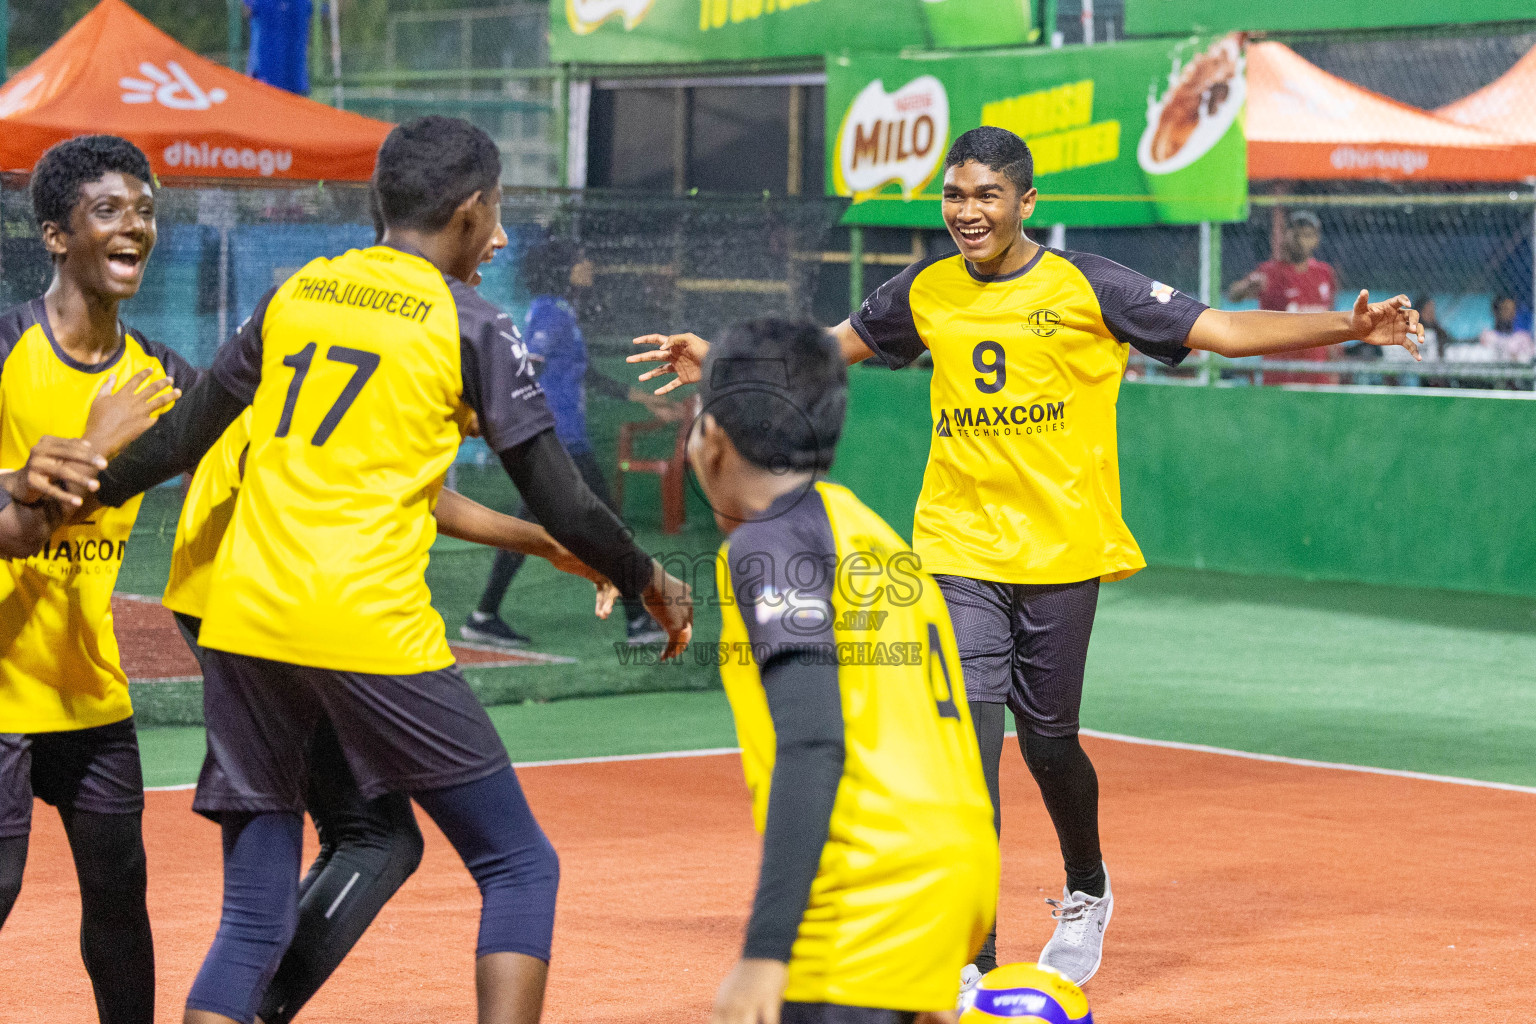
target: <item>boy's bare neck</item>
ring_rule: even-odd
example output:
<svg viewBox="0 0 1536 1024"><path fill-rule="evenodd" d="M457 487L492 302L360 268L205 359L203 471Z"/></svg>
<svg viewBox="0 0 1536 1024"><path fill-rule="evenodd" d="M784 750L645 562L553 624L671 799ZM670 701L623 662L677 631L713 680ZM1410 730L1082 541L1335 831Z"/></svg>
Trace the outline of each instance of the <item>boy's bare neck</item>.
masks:
<svg viewBox="0 0 1536 1024"><path fill-rule="evenodd" d="M119 299L86 291L57 271L44 297L45 307L53 337L61 349L71 358L81 363L90 364L101 362L115 353L121 341L118 313Z"/></svg>

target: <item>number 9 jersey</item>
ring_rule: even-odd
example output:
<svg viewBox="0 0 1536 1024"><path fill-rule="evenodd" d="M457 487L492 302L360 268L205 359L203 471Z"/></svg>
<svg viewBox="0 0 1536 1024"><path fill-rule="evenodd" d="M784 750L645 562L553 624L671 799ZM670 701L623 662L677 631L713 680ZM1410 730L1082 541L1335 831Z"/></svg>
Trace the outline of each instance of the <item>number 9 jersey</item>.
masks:
<svg viewBox="0 0 1536 1024"><path fill-rule="evenodd" d="M914 523L913 544L927 571L1003 583L1052 584L1124 578L1146 564L1121 515L1115 405L1131 347L1174 366L1190 352L1183 344L1205 304L1098 255L1041 248L1026 266L1012 274L983 278L958 254L914 263L878 289L850 319L854 329L888 366L905 367L926 350L932 355L931 413L934 433Z"/></svg>
<svg viewBox="0 0 1536 1024"><path fill-rule="evenodd" d="M846 488L824 482L775 502L765 517L739 527L722 549L716 567L723 622L719 655L722 679L732 707L757 828L766 827L777 740L759 667L783 653L837 663L844 730L845 761L820 862L791 955L785 1000L904 1011L947 1010L955 1005L960 970L975 954L992 923L999 880L999 848L950 620L941 592L897 534Z"/></svg>
<svg viewBox="0 0 1536 1024"><path fill-rule="evenodd" d="M313 261L266 296L235 337L221 349L210 372L232 395L251 403L249 446L240 496L214 564L200 642L207 648L323 669L376 674L414 674L446 668L454 660L424 577L436 531L431 510L473 411L492 450L502 452L554 425L510 317L415 253L377 246Z"/></svg>

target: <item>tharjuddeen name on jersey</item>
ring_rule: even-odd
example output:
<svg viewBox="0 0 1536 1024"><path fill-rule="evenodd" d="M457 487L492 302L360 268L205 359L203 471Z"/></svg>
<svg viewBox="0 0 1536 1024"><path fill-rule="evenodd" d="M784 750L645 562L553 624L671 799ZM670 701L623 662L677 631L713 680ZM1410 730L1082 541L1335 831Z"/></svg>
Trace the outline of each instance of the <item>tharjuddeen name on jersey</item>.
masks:
<svg viewBox="0 0 1536 1024"><path fill-rule="evenodd" d="M398 315L405 319L424 323L434 304L405 293L351 283L344 284L336 279L301 277L296 279L293 298L375 310Z"/></svg>
<svg viewBox="0 0 1536 1024"><path fill-rule="evenodd" d="M113 541L107 539L88 538L75 540L65 539L55 544L50 540L41 551L25 560L27 566L50 576L92 575L117 572L126 551L126 540Z"/></svg>
<svg viewBox="0 0 1536 1024"><path fill-rule="evenodd" d="M1065 430L1064 401L1023 405L942 409L935 431L939 437L989 437L1024 436Z"/></svg>
<svg viewBox="0 0 1536 1024"><path fill-rule="evenodd" d="M848 641L844 642L812 644L797 649L796 661L836 665L863 665L882 666L923 665L925 656L925 646L922 642ZM708 666L765 664L777 650L772 645L743 642L713 644L696 642L689 647L698 665ZM621 664L659 665L661 651L660 647L640 648L616 641L614 650Z"/></svg>

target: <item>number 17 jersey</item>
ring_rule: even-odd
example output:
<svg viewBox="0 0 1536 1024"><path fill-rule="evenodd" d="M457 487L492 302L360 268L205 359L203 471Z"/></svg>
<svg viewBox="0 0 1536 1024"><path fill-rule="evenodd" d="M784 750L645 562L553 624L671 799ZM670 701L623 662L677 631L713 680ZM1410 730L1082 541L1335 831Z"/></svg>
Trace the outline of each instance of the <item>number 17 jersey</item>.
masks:
<svg viewBox="0 0 1536 1024"><path fill-rule="evenodd" d="M492 451L503 452L554 425L512 320L463 283L447 278L419 254L378 246L312 262L270 293L216 359L211 372L226 389L251 405L250 438L243 481L232 519L215 559L200 641L204 647L311 667L375 674L413 674L445 668L454 661L424 577L435 532L432 508L472 410Z"/></svg>

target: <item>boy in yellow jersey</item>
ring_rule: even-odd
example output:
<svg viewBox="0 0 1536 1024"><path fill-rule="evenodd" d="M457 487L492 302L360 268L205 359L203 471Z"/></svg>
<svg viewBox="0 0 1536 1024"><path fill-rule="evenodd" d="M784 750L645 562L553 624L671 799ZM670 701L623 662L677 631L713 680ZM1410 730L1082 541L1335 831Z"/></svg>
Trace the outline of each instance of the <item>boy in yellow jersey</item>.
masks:
<svg viewBox="0 0 1536 1024"><path fill-rule="evenodd" d="M321 841L318 855L301 882L298 927L261 1003L258 1018L265 1024L286 1024L296 1016L349 952L381 909L419 865L424 842L406 795L390 792L371 800L363 799L329 723L322 723L310 743L306 800ZM204 657L198 639L217 551L231 520L249 440L252 411L247 409L201 460L186 493L176 531L163 605L172 610L187 644L201 664ZM573 556L539 526L500 514L445 488L433 511L441 534L547 559L563 570L598 584L596 615L606 619L619 592Z"/></svg>
<svg viewBox="0 0 1536 1024"><path fill-rule="evenodd" d="M193 808L217 820L224 832L225 896L220 929L187 998L187 1024L250 1023L295 929L309 740L321 720L328 721L364 798L408 792L439 824L483 893L476 984L481 1024L529 1024L540 1017L552 932L558 860L529 809L500 738L455 665L424 577L435 529L430 511L471 415L535 513L559 541L630 596L640 594L670 632L669 656L683 649L691 631L691 601L585 486L553 434L553 422L511 321L468 285L500 225L500 156L489 135L462 120L429 116L395 128L380 149L373 184L386 232L380 245L312 262L267 294L197 386L103 472L98 498L112 505L194 465L247 406L252 409L251 436L239 498L216 559L201 633L208 749Z"/></svg>
<svg viewBox="0 0 1536 1024"><path fill-rule="evenodd" d="M933 441L914 522L914 548L943 591L955 623L972 715L995 805L1006 706L1017 716L1019 744L1059 836L1067 877L1062 901L1053 901L1057 929L1038 959L1082 985L1097 971L1113 900L1099 845L1097 777L1077 737L1083 674L1100 581L1126 578L1146 564L1120 513L1115 405L1130 346L1173 366L1197 348L1232 357L1287 352L1359 339L1376 345L1403 345L1416 355L1423 331L1405 295L1372 304L1362 290L1352 311L1340 313L1224 312L1097 255L1040 247L1022 232L1036 202L1031 152L1021 138L998 127L982 127L960 135L946 156L942 208L946 226L960 252L920 260L880 287L851 318L832 331L849 364L873 357L895 369L931 352ZM709 344L692 335L637 337L655 348L630 360L663 362L640 379L678 372L658 393L696 379ZM997 961L991 937L965 976L970 986Z"/></svg>
<svg viewBox="0 0 1536 1024"><path fill-rule="evenodd" d="M845 488L817 480L831 464L846 405L846 373L833 339L812 323L764 318L731 328L703 366L703 412L690 439L688 455L722 530L729 534L716 567L722 603L721 674L735 717L757 827L765 834L760 877L741 961L719 989L713 1024L900 1024L945 1018L956 1004L959 974L991 926L999 868L998 847L975 738L960 686L959 657L943 598L896 533Z"/></svg>
<svg viewBox="0 0 1536 1024"><path fill-rule="evenodd" d="M7 915L21 883L34 795L58 808L73 852L82 901L81 950L102 1022L149 1024L153 1017L154 967L141 833L142 779L129 694L112 629L111 595L139 502L59 523L37 551L13 558L0 569L0 919ZM108 381L128 383L126 400L149 378L139 402L169 384L188 388L196 372L178 356L120 323L117 304L135 295L156 237L152 177L146 157L128 141L109 136L88 136L58 144L38 160L30 185L33 209L55 272L46 294L0 316L0 468L20 468L44 437L91 437L92 406ZM43 496L20 472L6 482L13 498L28 503ZM116 442L97 440L97 454L111 456ZM163 406L176 394L173 390L155 400Z"/></svg>

